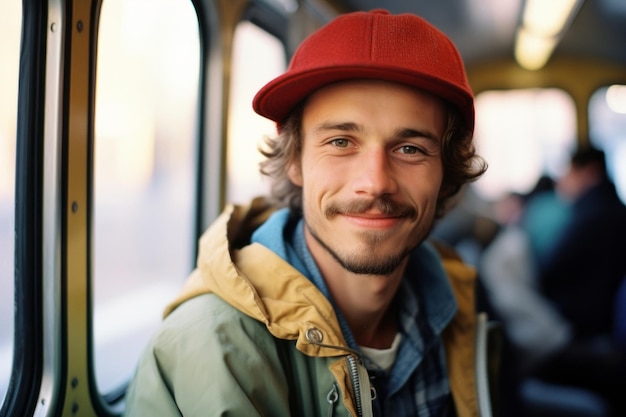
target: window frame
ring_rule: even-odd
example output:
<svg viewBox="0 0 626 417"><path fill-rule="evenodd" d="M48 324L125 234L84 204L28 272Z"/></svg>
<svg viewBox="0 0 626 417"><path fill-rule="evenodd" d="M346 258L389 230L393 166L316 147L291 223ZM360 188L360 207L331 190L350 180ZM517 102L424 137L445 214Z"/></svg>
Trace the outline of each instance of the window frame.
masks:
<svg viewBox="0 0 626 417"><path fill-rule="evenodd" d="M42 229L44 210L43 134L44 130L46 60L48 5L34 0L25 0L23 4L22 19L16 141L15 220L14 345L10 381L5 400L0 411L1 415L29 415L33 413L39 397L42 380L44 348L43 323L43 289L41 277L44 269L43 260Z"/></svg>

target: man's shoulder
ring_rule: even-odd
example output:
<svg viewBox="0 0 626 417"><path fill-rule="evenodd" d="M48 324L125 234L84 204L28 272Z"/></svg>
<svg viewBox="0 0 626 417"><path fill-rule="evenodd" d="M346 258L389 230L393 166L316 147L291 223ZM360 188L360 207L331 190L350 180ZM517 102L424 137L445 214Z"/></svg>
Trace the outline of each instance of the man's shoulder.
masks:
<svg viewBox="0 0 626 417"><path fill-rule="evenodd" d="M214 340L216 335L227 333L231 335L240 332L248 333L252 332L269 334L263 324L241 312L218 296L211 293L197 295L184 302L165 318L156 336L156 343L162 345L172 343L186 343L183 341L192 339L198 341L206 339Z"/></svg>

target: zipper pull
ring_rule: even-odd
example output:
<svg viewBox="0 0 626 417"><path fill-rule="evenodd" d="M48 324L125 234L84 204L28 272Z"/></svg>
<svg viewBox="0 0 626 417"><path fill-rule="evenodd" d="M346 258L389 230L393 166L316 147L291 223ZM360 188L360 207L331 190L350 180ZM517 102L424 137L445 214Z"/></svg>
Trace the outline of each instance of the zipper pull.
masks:
<svg viewBox="0 0 626 417"><path fill-rule="evenodd" d="M332 417L334 413L335 404L337 403L339 398L336 385L334 384L333 384L331 389L327 395L326 399L329 404L329 406L328 417Z"/></svg>

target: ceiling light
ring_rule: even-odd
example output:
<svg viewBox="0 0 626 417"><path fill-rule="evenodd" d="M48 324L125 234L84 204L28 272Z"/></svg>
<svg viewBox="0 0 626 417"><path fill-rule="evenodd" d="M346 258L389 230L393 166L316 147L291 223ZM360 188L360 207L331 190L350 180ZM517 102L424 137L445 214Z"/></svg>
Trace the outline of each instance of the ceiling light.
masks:
<svg viewBox="0 0 626 417"><path fill-rule="evenodd" d="M528 31L539 36L554 37L561 33L571 17L573 16L582 2L581 0L527 0L523 15L523 27Z"/></svg>
<svg viewBox="0 0 626 417"><path fill-rule="evenodd" d="M539 69L545 65L557 43L556 38L550 37L537 36L523 28L518 31L515 47L515 57L519 65L528 70L535 70Z"/></svg>
<svg viewBox="0 0 626 417"><path fill-rule="evenodd" d="M526 0L521 24L517 31L515 49L515 57L520 66L530 70L536 70L542 68L547 62L553 51L582 4L584 0Z"/></svg>

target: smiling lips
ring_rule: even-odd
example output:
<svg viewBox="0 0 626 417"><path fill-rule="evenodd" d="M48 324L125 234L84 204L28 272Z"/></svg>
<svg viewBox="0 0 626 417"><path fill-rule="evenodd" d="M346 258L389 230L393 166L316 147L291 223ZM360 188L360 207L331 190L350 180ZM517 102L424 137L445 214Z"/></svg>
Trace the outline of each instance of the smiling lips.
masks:
<svg viewBox="0 0 626 417"><path fill-rule="evenodd" d="M393 227L407 216L391 216L381 213L345 213L341 215L351 223L361 227L380 229L388 229Z"/></svg>

